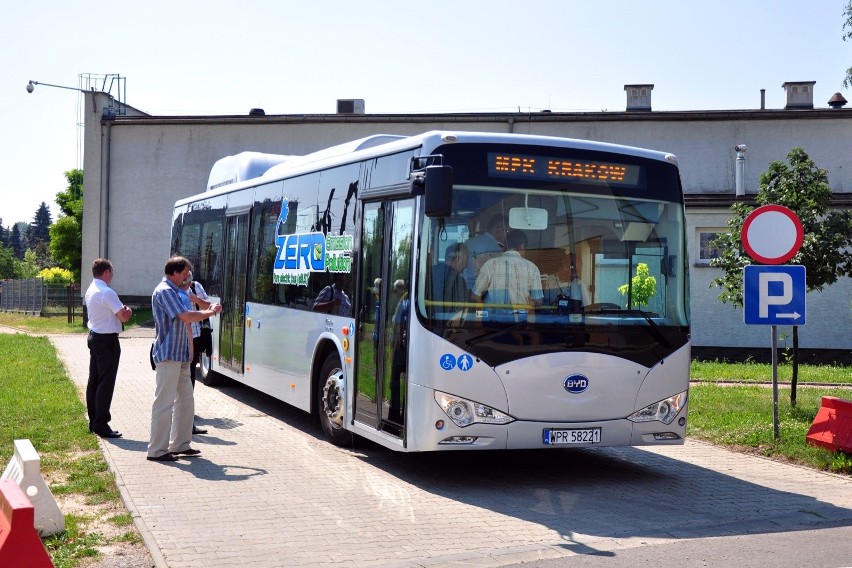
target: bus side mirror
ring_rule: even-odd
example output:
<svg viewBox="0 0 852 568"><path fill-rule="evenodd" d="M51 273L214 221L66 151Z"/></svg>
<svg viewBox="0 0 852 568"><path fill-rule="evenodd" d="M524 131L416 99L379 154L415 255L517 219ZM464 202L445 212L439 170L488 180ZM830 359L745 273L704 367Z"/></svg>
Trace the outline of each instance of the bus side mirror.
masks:
<svg viewBox="0 0 852 568"><path fill-rule="evenodd" d="M451 214L452 204L453 169L449 166L436 166L426 166L424 175L420 178L413 181L412 194L421 189L423 193L425 202L425 216L430 217L446 217Z"/></svg>

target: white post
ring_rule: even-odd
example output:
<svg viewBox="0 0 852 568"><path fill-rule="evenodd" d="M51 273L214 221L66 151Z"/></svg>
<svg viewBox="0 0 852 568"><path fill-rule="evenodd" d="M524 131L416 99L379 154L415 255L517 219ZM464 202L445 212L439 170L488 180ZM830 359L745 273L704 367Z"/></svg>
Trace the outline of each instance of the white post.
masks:
<svg viewBox="0 0 852 568"><path fill-rule="evenodd" d="M34 507L34 522L35 528L41 536L47 536L59 533L65 530L65 519L44 479L40 473L40 457L29 439L14 440L14 454L2 475L1 479L15 481L26 495Z"/></svg>

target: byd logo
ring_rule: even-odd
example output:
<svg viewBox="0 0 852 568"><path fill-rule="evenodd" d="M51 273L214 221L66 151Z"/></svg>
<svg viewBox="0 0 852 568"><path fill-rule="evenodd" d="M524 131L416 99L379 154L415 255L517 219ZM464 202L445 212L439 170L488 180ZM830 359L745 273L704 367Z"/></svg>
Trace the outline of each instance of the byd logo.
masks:
<svg viewBox="0 0 852 568"><path fill-rule="evenodd" d="M589 384L588 378L582 375L576 374L565 378L563 383L565 390L572 394L579 394L585 391Z"/></svg>

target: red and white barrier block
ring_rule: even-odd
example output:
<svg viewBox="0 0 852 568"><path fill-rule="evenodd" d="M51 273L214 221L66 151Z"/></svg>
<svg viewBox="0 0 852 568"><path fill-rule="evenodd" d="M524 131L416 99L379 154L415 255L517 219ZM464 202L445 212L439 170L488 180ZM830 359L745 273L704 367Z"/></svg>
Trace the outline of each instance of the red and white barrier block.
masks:
<svg viewBox="0 0 852 568"><path fill-rule="evenodd" d="M829 396L823 396L820 408L806 436L806 440L809 444L833 451L843 451L852 454L852 401Z"/></svg>
<svg viewBox="0 0 852 568"><path fill-rule="evenodd" d="M0 566L4 567L35 568L53 568L54 566L34 526L34 507L25 494L15 481L10 479L2 479L0 483Z"/></svg>

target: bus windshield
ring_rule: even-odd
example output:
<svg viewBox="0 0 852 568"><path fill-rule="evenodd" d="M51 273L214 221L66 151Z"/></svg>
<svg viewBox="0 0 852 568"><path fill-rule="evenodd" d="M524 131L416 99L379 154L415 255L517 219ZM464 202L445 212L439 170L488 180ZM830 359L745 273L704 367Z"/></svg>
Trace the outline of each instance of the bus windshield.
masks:
<svg viewBox="0 0 852 568"><path fill-rule="evenodd" d="M683 208L679 202L649 198L656 193L648 190L638 197L577 191L517 187L458 185L454 186L452 216L424 219L417 313L429 329L493 364L553 350L586 350L615 354L646 364L673 352L688 340L688 319Z"/></svg>

